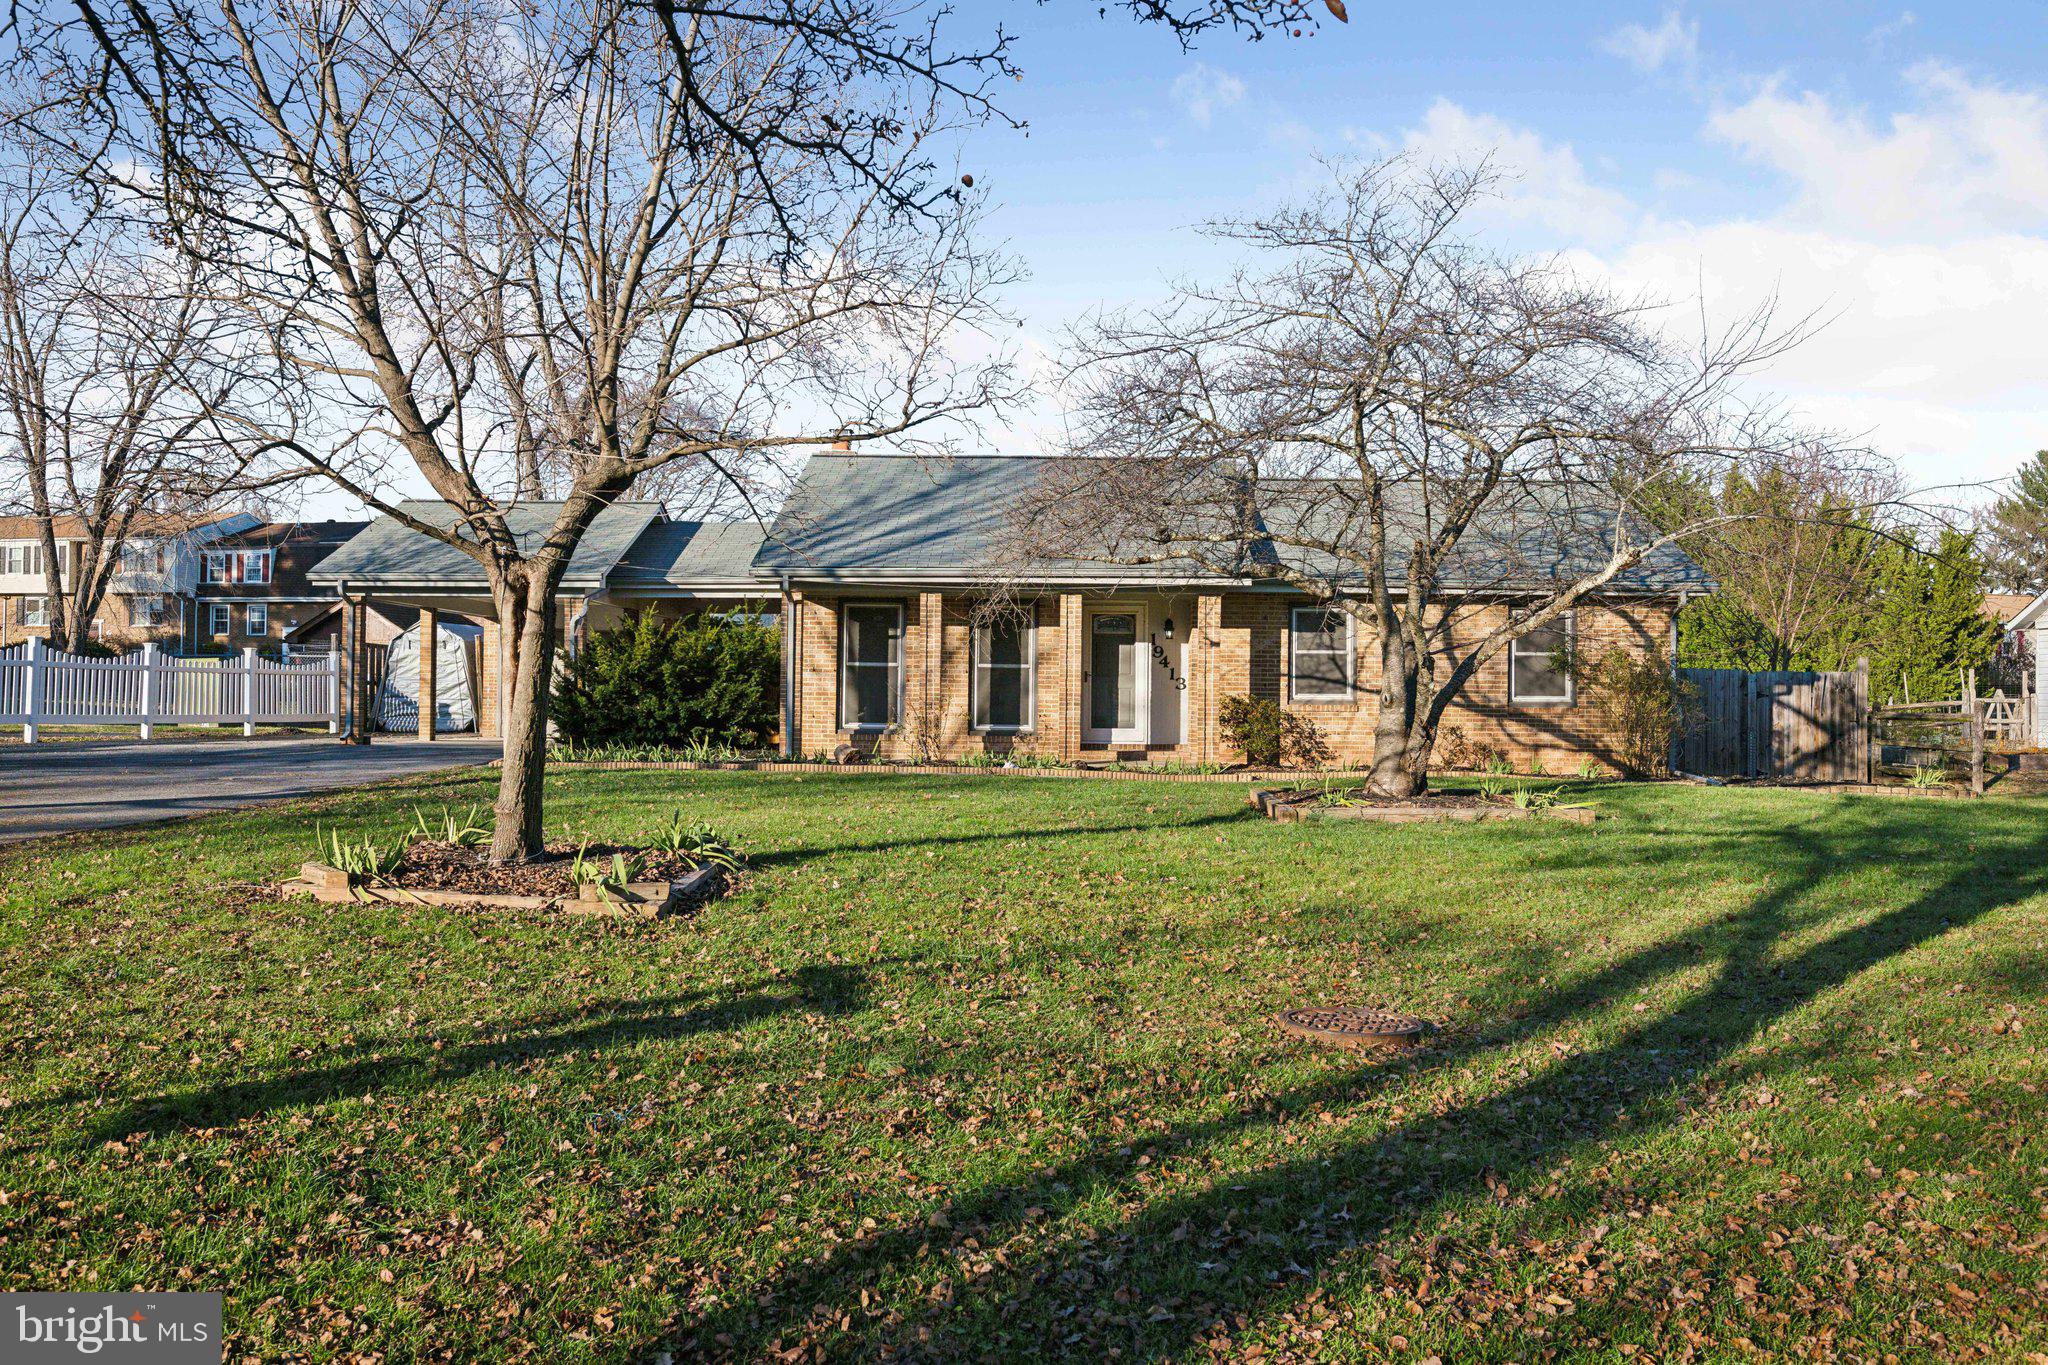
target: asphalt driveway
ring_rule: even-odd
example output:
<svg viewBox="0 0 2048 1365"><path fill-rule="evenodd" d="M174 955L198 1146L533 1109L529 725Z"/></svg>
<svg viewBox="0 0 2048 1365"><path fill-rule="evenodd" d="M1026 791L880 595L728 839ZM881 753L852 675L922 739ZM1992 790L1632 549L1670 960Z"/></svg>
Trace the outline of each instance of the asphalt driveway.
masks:
<svg viewBox="0 0 2048 1365"><path fill-rule="evenodd" d="M403 775L490 763L501 751L496 740L445 739L426 744L415 740L381 739L368 746L348 746L330 738L161 743L76 741L0 747L0 843L55 835L88 828L142 824L378 782Z"/></svg>

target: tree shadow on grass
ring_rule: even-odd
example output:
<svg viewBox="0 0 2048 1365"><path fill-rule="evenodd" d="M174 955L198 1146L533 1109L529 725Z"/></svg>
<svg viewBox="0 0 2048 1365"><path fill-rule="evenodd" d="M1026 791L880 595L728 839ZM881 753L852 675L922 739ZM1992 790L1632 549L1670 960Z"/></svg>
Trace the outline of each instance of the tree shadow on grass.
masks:
<svg viewBox="0 0 2048 1365"><path fill-rule="evenodd" d="M1180 832L1266 819L1247 807L1223 813L1185 818L1164 818L1152 821L1019 828L1010 827L966 833L922 835L896 839L858 840L835 844L802 845L750 855L749 865L758 868L801 863L833 855L901 852L914 849L959 847L992 843L1010 845L1045 839L1058 839L1145 832L1156 833Z"/></svg>
<svg viewBox="0 0 2048 1365"><path fill-rule="evenodd" d="M1554 991L1514 1018L1385 1067L1357 1066L1279 1096L1275 1104L1131 1141L1106 1142L1022 1181L987 1186L953 1202L944 1225L883 1228L798 1265L686 1326L681 1348L710 1357L753 1358L808 1341L862 1354L1035 1356L1117 1348L1148 1359L1196 1349L1217 1321L1241 1315L1254 1319L1293 1307L1348 1252L1441 1216L1456 1203L1536 1179L1586 1145L1645 1138L1681 1125L1701 1082L1778 1020L1894 957L2048 889L2048 834L2020 831L2000 844L2002 876L1963 861L1897 907L1831 933L1808 899L1835 879L1868 872L1917 832L1898 815L1858 831L1778 824L1732 832L1768 870L1771 884L1747 907L1630 954ZM1381 1135L1335 1150L1311 1140L1309 1155L1223 1176L1224 1183L1161 1198L1153 1182L1177 1160L1234 1163L1224 1146L1267 1135L1278 1141L1288 1116L1356 1105L1362 1096L1430 1071L1451 1074L1611 1009L1614 1001L1681 969L1715 974L1668 1013L1645 1015L1615 1038L1494 1091L1401 1122ZM979 1276L962 1275L954 1258L965 1236L987 1249L1104 1203L1137 1209L1124 1225L1008 1251ZM953 1286L938 1304L905 1319L863 1305L863 1292L915 1267ZM1699 847L1674 840L1668 862L1695 864Z"/></svg>
<svg viewBox="0 0 2048 1365"><path fill-rule="evenodd" d="M454 1042L416 1036L358 1044L338 1051L330 1064L189 1090L174 1090L132 1100L101 1117L84 1141L91 1145L136 1134L160 1134L187 1128L221 1127L286 1109L317 1105L367 1093L413 1092L497 1067L512 1068L536 1059L739 1030L773 1017L810 1012L837 1015L859 1011L868 1005L868 972L897 958L858 965L804 966L783 979L758 979L720 997L703 990L641 999L610 1000L491 1027L489 1035Z"/></svg>

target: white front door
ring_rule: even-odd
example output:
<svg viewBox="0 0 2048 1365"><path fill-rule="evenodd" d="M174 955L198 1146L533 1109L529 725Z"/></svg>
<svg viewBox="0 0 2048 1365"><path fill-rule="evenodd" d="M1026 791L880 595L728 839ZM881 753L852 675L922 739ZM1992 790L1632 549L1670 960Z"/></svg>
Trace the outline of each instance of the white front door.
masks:
<svg viewBox="0 0 2048 1365"><path fill-rule="evenodd" d="M1143 744L1149 732L1149 660L1143 648L1143 613L1134 607L1098 610L1089 615L1085 687L1084 743L1094 744Z"/></svg>

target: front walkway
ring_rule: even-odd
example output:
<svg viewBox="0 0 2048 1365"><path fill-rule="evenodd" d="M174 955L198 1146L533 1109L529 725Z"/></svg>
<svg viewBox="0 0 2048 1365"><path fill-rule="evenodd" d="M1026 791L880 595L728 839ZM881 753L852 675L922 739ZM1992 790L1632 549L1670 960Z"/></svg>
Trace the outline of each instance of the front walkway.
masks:
<svg viewBox="0 0 2048 1365"><path fill-rule="evenodd" d="M489 763L501 753L498 741L448 737L431 743L384 738L368 746L352 746L325 738L159 744L85 741L0 747L0 843L50 836L89 828L150 823L211 811L287 799L312 793L368 784L408 774Z"/></svg>

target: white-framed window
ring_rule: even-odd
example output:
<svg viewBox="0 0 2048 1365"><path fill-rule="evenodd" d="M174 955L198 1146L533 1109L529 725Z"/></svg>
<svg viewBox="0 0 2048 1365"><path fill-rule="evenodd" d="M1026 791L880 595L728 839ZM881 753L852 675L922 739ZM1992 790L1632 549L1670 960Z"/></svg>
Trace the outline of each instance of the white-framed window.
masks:
<svg viewBox="0 0 2048 1365"><path fill-rule="evenodd" d="M37 542L15 542L0 545L0 571L12 575L35 575L44 573L43 546Z"/></svg>
<svg viewBox="0 0 2048 1365"><path fill-rule="evenodd" d="M882 730L900 722L903 673L904 610L901 602L846 603L841 610L841 660L842 728L853 730Z"/></svg>
<svg viewBox="0 0 2048 1365"><path fill-rule="evenodd" d="M1509 699L1516 703L1570 704L1575 698L1568 661L1575 637L1575 612L1567 612L1554 621L1513 640L1509 648Z"/></svg>
<svg viewBox="0 0 2048 1365"><path fill-rule="evenodd" d="M245 609L244 634L251 636L268 636L268 608L266 603L249 603Z"/></svg>
<svg viewBox="0 0 2048 1365"><path fill-rule="evenodd" d="M166 547L162 541L129 542L122 547L120 569L121 573L140 576L160 576L166 572Z"/></svg>
<svg viewBox="0 0 2048 1365"><path fill-rule="evenodd" d="M163 604L158 598L151 596L137 596L129 600L129 618L132 625L140 627L153 627L163 623Z"/></svg>
<svg viewBox="0 0 2048 1365"><path fill-rule="evenodd" d="M976 625L972 633L972 728L983 731L1026 732L1032 730L1035 711L1035 627L1029 619L1018 612L1004 611L985 623Z"/></svg>
<svg viewBox="0 0 2048 1365"><path fill-rule="evenodd" d="M1293 607L1290 616L1289 696L1294 701L1351 701L1355 679L1355 652L1352 618L1341 610L1319 606Z"/></svg>
<svg viewBox="0 0 2048 1365"><path fill-rule="evenodd" d="M49 627L49 602L46 596L20 598L20 624L29 627Z"/></svg>
<svg viewBox="0 0 2048 1365"><path fill-rule="evenodd" d="M208 604L208 623L207 632L209 636L224 636L232 633L232 610L230 605L225 603Z"/></svg>
<svg viewBox="0 0 2048 1365"><path fill-rule="evenodd" d="M273 552L268 549L256 550L217 550L205 552L202 575L204 582L211 584L268 584L272 580Z"/></svg>

